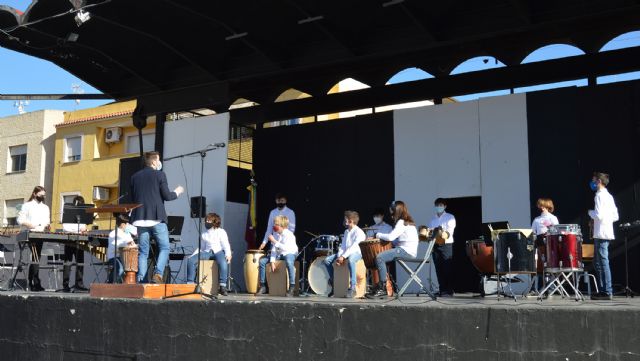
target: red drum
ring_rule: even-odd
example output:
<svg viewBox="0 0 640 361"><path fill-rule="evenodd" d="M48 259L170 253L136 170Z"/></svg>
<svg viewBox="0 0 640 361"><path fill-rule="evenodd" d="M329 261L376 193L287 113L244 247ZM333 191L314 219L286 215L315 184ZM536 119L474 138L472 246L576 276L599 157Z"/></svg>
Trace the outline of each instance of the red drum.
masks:
<svg viewBox="0 0 640 361"><path fill-rule="evenodd" d="M563 272L580 271L583 269L582 258L582 238L580 226L573 224L550 226L546 239L546 266L545 270L549 272Z"/></svg>
<svg viewBox="0 0 640 361"><path fill-rule="evenodd" d="M475 268L482 274L495 274L495 268L493 251L493 247L487 246L484 240L477 239L479 240L470 240L466 242L466 251L467 255L470 259Z"/></svg>

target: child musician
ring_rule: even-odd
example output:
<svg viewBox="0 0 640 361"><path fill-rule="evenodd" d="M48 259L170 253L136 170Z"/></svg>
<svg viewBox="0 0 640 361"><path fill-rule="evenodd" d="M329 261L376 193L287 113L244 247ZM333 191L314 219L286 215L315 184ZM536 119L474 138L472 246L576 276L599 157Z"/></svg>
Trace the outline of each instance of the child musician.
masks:
<svg viewBox="0 0 640 361"><path fill-rule="evenodd" d="M120 248L136 245L132 237L137 234L137 228L129 224L129 217L124 214L119 214L116 218L116 227L118 228L117 235L117 242L115 238L116 234L115 230L111 231L108 236L108 243L107 256L108 262L111 266L116 268L117 279L116 282L120 282L124 273L121 257L115 257L115 247ZM113 273L109 271L108 278L108 283L114 283L113 278Z"/></svg>
<svg viewBox="0 0 640 361"><path fill-rule="evenodd" d="M540 216L535 218L532 223L532 227L533 233L537 236L547 234L549 226L560 224L556 216L551 213L554 211L554 205L552 200L547 198L539 198L537 201L537 207L541 212Z"/></svg>
<svg viewBox="0 0 640 361"><path fill-rule="evenodd" d="M346 211L344 214L344 225L347 228L344 233L343 241L337 254L329 256L324 260L324 264L329 274L330 279L329 284L333 278L333 262L340 266L348 261L350 276L350 287L346 296L348 298L353 298L355 294L356 278L356 265L358 261L362 259L359 243L366 239L365 233L358 227L359 217L358 212L352 211Z"/></svg>
<svg viewBox="0 0 640 361"><path fill-rule="evenodd" d="M286 216L279 215L274 218L273 234L268 235L268 239L272 246L271 252L269 258L261 258L259 262L259 281L261 286L257 294L266 294L266 289L265 285L266 279L266 264L270 261L271 269L274 272L276 268L275 260L284 260L288 271L289 281L289 287L286 296L291 298L294 294L295 282L295 268L294 264L298 251L295 235L288 229L289 221Z"/></svg>
<svg viewBox="0 0 640 361"><path fill-rule="evenodd" d="M221 217L215 213L210 213L206 215L205 224L206 231L202 233L202 248L199 253L199 256L193 256L189 258L187 266L187 278L189 282L195 282L196 278L196 270L198 259L208 260L215 259L218 268L219 280L219 294L226 296L228 294L226 289L228 276L228 264L231 262L232 256L230 245L226 231L221 228Z"/></svg>

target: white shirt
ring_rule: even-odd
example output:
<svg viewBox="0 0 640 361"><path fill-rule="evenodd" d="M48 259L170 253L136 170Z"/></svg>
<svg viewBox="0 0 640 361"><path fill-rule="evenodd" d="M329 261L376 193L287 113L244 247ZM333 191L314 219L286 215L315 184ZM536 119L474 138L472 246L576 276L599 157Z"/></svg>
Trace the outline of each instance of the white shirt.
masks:
<svg viewBox="0 0 640 361"><path fill-rule="evenodd" d="M19 225L23 225L23 223L30 223L34 227L28 230L44 232L46 226L50 225L50 212L49 208L46 204L37 202L36 200L32 200L23 204L21 209L18 215L17 221ZM22 227L23 229L27 229L26 227Z"/></svg>
<svg viewBox="0 0 640 361"><path fill-rule="evenodd" d="M382 240L391 241L393 242L394 246L402 248L409 254L416 258L417 254L417 250L419 241L418 237L418 233L415 225L405 225L402 219L396 223L395 227L390 234L377 233L376 237Z"/></svg>
<svg viewBox="0 0 640 361"><path fill-rule="evenodd" d="M532 230L535 235L540 235L544 234L548 232L548 227L552 225L558 225L559 223L558 218L549 212L545 211L540 214L542 215L535 218L532 223Z"/></svg>
<svg viewBox="0 0 640 361"><path fill-rule="evenodd" d="M355 225L351 230L347 229L344 234L343 239L338 252L337 257L342 257L347 258L354 254L361 254L359 243L365 240L366 236L362 229Z"/></svg>
<svg viewBox="0 0 640 361"><path fill-rule="evenodd" d="M595 205L594 209L588 211L589 216L594 220L593 238L607 240L611 240L615 239L613 227L613 223L619 220L618 211L613 198L606 188L601 188L596 193L594 200Z"/></svg>
<svg viewBox="0 0 640 361"><path fill-rule="evenodd" d="M156 220L136 220L138 221L134 221L132 225L136 227L153 227L160 223L160 221Z"/></svg>
<svg viewBox="0 0 640 361"><path fill-rule="evenodd" d="M202 233L202 252L208 252L217 253L223 250L226 257L231 255L231 250L230 245L227 234L225 230L221 228L212 228Z"/></svg>
<svg viewBox="0 0 640 361"><path fill-rule="evenodd" d="M117 247L120 248L127 246L133 241L132 235L128 233L121 229L118 229L118 234ZM107 259L110 259L114 257L114 253L115 233L115 229L109 233L108 242Z"/></svg>
<svg viewBox="0 0 640 361"><path fill-rule="evenodd" d="M275 233L274 238L276 239L276 243L272 247L270 255L270 261L273 262L281 255L296 254L298 253L298 249L295 235L288 229L284 229L281 234Z"/></svg>
<svg viewBox="0 0 640 361"><path fill-rule="evenodd" d="M379 224L375 224L375 225L368 227L371 229L367 230L366 235L369 237L375 237L376 232L377 233L391 233L392 229L393 229L392 226L383 221Z"/></svg>
<svg viewBox="0 0 640 361"><path fill-rule="evenodd" d="M63 223L62 225L63 231L70 233L78 233L86 231L87 229L85 224L67 223Z"/></svg>
<svg viewBox="0 0 640 361"><path fill-rule="evenodd" d="M291 232L295 232L296 220L294 211L286 206L281 210L276 208L271 211L269 215L267 227L262 243L264 244L268 242L268 236L272 235L276 236L277 233L273 231L274 221L275 217L281 215L288 217L289 223L288 228Z"/></svg>
<svg viewBox="0 0 640 361"><path fill-rule="evenodd" d="M446 212L443 212L439 218L437 214L433 216L429 223L428 228L433 229L437 227L441 227L443 231L447 231L449 234L449 238L445 242L445 244L450 244L454 243L454 230L456 226L456 221L453 215Z"/></svg>

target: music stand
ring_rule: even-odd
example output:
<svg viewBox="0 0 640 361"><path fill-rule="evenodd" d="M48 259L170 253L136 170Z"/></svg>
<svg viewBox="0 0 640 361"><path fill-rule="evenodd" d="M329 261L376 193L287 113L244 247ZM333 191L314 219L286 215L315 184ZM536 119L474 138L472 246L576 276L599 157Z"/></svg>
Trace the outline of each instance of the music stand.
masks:
<svg viewBox="0 0 640 361"><path fill-rule="evenodd" d="M96 207L92 204L75 205L67 203L68 204L64 204L63 211L62 223L73 223L77 224L79 234L79 224L92 224L94 219L93 213L86 212L86 209Z"/></svg>
<svg viewBox="0 0 640 361"><path fill-rule="evenodd" d="M184 221L184 217L182 216L168 216L167 227L168 227L168 231L170 236L180 236L182 231Z"/></svg>

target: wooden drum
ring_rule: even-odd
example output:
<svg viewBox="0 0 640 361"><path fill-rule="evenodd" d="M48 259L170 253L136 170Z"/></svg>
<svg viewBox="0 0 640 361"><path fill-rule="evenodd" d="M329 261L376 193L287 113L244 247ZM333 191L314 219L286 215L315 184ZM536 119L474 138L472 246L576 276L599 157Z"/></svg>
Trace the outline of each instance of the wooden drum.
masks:
<svg viewBox="0 0 640 361"><path fill-rule="evenodd" d="M128 247L123 247L121 250L122 257L124 270L125 274L123 282L126 284L136 284L136 274L138 271L138 246L130 246Z"/></svg>
<svg viewBox="0 0 640 361"><path fill-rule="evenodd" d="M477 240L470 240L466 242L466 252L472 263L479 273L484 274L495 274L495 267L493 250L493 246L487 246L484 241L479 239Z"/></svg>
<svg viewBox="0 0 640 361"><path fill-rule="evenodd" d="M266 256L265 251L256 249L250 249L245 252L244 265L244 271L245 285L248 293L252 294L257 293L259 284L259 261L261 258Z"/></svg>
<svg viewBox="0 0 640 361"><path fill-rule="evenodd" d="M366 266L370 271L373 284L376 285L380 282L380 277L376 266L375 259L377 255L384 251L392 249L392 243L378 239L372 238L373 239L368 239L359 243L363 260ZM387 293L389 296L393 295L393 288L389 276L387 276L387 284L386 282Z"/></svg>

